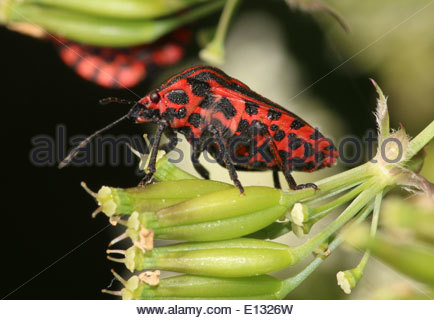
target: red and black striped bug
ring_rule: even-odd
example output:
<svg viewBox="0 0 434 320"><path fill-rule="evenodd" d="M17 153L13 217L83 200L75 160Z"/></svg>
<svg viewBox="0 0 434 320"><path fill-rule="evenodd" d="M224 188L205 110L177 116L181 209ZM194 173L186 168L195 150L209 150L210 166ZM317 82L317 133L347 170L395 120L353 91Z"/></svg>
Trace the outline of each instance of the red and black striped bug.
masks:
<svg viewBox="0 0 434 320"><path fill-rule="evenodd" d="M128 48L117 48L99 47L80 44L58 37L55 39L61 59L78 74L83 78L104 87L113 88L129 88L136 85L147 76L150 70L170 66L180 61L183 57L185 53L185 47L191 40L191 33L189 29L179 29L172 33L151 44L147 44Z"/></svg>
<svg viewBox="0 0 434 320"><path fill-rule="evenodd" d="M177 145L176 132L184 134L193 147L192 160L197 171L207 179L209 173L198 162L199 155L205 150L209 151L219 163L227 168L235 185L243 192L243 188L238 178L236 170L272 170L276 188L280 186L277 173L282 171L291 189L299 189L307 187L317 188L313 183L297 185L291 174L293 170L311 172L334 164L338 155L335 145L317 130L296 115L251 90L243 83L230 77L217 68L206 66L196 66L187 69L172 77L159 87L137 102L131 102L114 98L108 98L102 102L117 102L133 104L132 108L126 115L90 136L78 146L60 163L60 167L66 165L82 147L99 134L125 119L131 119L138 123L152 122L157 124L156 132L147 173L142 181L145 184L150 182L155 171L155 164L158 149L171 150ZM170 143L159 147L159 142L164 132L170 139Z"/></svg>

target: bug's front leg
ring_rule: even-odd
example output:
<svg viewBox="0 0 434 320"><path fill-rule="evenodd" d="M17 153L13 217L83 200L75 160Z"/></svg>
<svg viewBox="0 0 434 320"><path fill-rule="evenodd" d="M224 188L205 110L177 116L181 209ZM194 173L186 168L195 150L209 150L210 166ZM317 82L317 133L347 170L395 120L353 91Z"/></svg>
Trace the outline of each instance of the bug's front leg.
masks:
<svg viewBox="0 0 434 320"><path fill-rule="evenodd" d="M156 161L158 150L159 145L162 135L164 131L168 126L166 122L167 121L162 120L157 123L158 124L153 143L146 175L144 177L139 184L139 186L143 186L149 183L151 180L156 170Z"/></svg>
<svg viewBox="0 0 434 320"><path fill-rule="evenodd" d="M231 159L230 156L229 152L220 132L212 126L209 130L213 135L217 142L219 149L220 152L223 153L224 161L228 170L229 170L230 177L234 184L240 191L241 194L244 194L244 189L242 186L240 181L239 181L237 172Z"/></svg>

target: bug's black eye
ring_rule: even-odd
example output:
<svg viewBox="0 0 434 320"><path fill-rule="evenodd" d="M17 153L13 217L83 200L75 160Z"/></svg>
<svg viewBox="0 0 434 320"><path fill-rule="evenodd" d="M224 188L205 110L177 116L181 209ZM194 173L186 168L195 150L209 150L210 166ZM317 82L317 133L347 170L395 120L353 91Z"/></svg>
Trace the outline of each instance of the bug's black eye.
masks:
<svg viewBox="0 0 434 320"><path fill-rule="evenodd" d="M160 96L157 91L153 91L150 95L150 99L152 103L158 103L160 100Z"/></svg>

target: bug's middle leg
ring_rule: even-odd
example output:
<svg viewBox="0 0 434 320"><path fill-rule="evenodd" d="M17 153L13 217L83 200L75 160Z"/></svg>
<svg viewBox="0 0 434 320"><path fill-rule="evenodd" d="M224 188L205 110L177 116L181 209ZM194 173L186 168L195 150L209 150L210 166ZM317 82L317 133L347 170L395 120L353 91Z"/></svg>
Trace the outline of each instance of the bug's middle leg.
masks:
<svg viewBox="0 0 434 320"><path fill-rule="evenodd" d="M244 194L244 189L240 181L239 181L237 172L233 163L230 156L229 151L226 145L220 132L216 129L212 127L210 130L217 142L219 150L223 155L223 159L225 163L227 168L229 171L230 177L234 184L240 191L240 193Z"/></svg>
<svg viewBox="0 0 434 320"><path fill-rule="evenodd" d="M281 186L279 177L278 172L280 171L276 168L271 169L273 170L273 179L274 187L277 189L281 189Z"/></svg>
<svg viewBox="0 0 434 320"><path fill-rule="evenodd" d="M203 148L202 142L198 141L193 143L192 148L191 160L195 170L201 176L205 179L209 180L210 178L209 171L199 162L199 158L202 152L202 146Z"/></svg>

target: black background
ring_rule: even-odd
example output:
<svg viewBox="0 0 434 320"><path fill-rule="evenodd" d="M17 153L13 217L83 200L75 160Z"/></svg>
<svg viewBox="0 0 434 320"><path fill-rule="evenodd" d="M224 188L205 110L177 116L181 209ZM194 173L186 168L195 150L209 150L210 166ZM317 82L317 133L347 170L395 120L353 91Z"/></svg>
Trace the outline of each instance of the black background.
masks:
<svg viewBox="0 0 434 320"><path fill-rule="evenodd" d="M97 101L103 97L116 96L136 100L135 96L126 90L108 90L82 80L60 61L52 43L30 38L1 28L0 33L1 110L2 114L1 129L2 144L1 169L2 193L1 200L1 227L0 297L11 299L103 299L111 297L100 293L100 289L106 287L112 279L109 268L121 266L107 262L105 251L107 244L116 234L111 227L88 239L108 225L103 215L92 220L89 215L96 207L94 200L85 193L78 183L84 179L92 189L97 190L101 185L130 186L137 184L139 178L134 166L98 166L70 167L60 170L55 166L38 167L32 164L29 157L32 146L31 139L38 135L54 136L57 124L64 124L67 128L68 137L79 134L88 134L125 114L129 107L120 105L99 106ZM361 135L367 127L374 127L373 120L361 115L374 107L374 93L367 80L368 76L354 69L342 68L316 85L311 91L330 107L340 112L350 128L352 134ZM319 26L306 14L290 14L285 6L277 4L268 8L258 4L260 10L271 10L288 34L288 48L297 58L308 85L331 70L338 62L331 58ZM111 130L109 134L142 134L146 128L126 122ZM131 90L143 95L151 89L151 81L146 81ZM240 10L255 9L245 5ZM193 47L191 55L198 54ZM354 100L354 96L367 98Z"/></svg>

